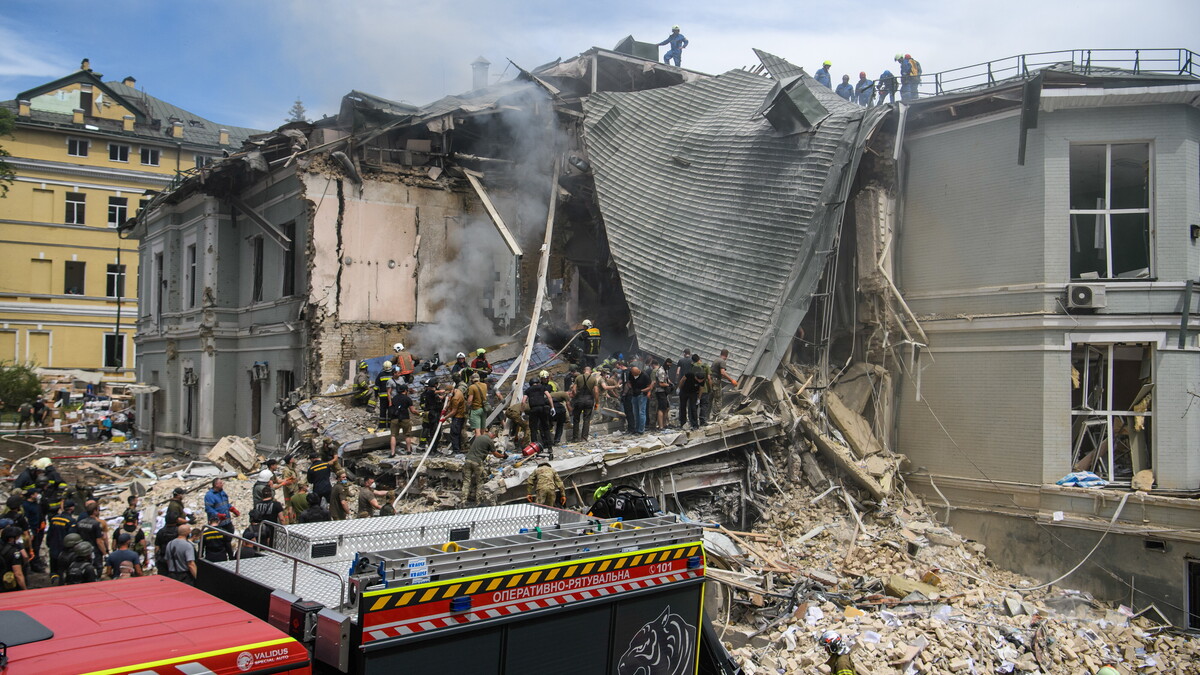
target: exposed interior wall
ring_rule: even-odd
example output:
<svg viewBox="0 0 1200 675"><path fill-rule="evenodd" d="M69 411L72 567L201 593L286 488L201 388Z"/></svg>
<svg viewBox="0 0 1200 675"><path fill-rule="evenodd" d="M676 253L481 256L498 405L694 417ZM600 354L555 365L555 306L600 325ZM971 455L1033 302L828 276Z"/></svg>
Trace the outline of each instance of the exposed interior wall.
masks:
<svg viewBox="0 0 1200 675"><path fill-rule="evenodd" d="M1139 610L1152 603L1176 626L1187 626L1186 605L1186 561L1200 558L1200 544L1121 534L1110 534L1091 559L1108 570L1086 563L1060 585L1089 592L1099 599L1126 604ZM999 566L1046 581L1056 578L1078 564L1101 536L1101 532L1067 527L1043 528L1027 519L975 511L957 511L951 516L950 524L959 534L986 544L988 558ZM1146 540L1164 541L1162 550L1147 548Z"/></svg>

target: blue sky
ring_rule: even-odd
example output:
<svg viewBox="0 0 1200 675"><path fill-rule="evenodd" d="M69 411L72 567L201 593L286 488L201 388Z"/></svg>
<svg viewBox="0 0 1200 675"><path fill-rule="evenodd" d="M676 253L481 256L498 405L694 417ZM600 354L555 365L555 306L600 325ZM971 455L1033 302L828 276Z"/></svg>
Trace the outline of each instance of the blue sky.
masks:
<svg viewBox="0 0 1200 675"><path fill-rule="evenodd" d="M84 56L109 81L133 75L146 92L219 123L267 129L280 125L297 96L304 102L310 117L336 113L341 96L353 89L418 104L471 88L470 62L481 55L492 62L492 76L502 74L510 59L526 69L597 46L610 48L626 34L650 43L662 40L676 22L691 41L682 65L713 74L756 63L751 47L766 49L814 71L824 59L831 59L835 76L866 70L871 78L890 65L894 52L912 52L928 73L1027 52L1091 48L1162 47L1199 49L1200 2L1193 0L1093 0L1078 2L1012 0L987 3L939 0L876 1L848 0L838 3L692 1L671 3L569 0L488 1L310 0L0 0L0 99L11 99L22 91L75 70Z"/></svg>

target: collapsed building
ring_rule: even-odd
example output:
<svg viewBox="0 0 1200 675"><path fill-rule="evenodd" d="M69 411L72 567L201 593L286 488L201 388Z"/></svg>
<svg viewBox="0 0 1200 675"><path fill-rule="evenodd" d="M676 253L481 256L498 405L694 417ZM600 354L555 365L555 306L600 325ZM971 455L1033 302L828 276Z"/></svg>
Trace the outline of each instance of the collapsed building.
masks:
<svg viewBox="0 0 1200 675"><path fill-rule="evenodd" d="M1006 73L995 62L932 77L932 95L907 104L863 108L842 100L785 59L758 51L759 66L712 76L644 60L628 39L614 51L596 48L418 108L351 91L335 117L280 127L156 197L131 228L145 262L138 329L139 379L160 391L141 397L139 414L157 447L194 451L229 433L256 437L266 451L283 448L293 430L273 409L296 390L309 397L343 386L359 358L383 354L398 340L424 358L506 341L540 311L535 327L547 336L589 317L605 330L606 348L670 357L689 347L709 360L725 348L742 397L761 400L795 455L812 447L875 503L910 490L938 504L944 522L985 545L996 563L1050 579L1074 568L1073 585L1139 608L1152 604L1176 626L1200 626L1200 541L1194 532L1200 489L1200 412L1192 411L1200 374L1196 331L1189 326L1200 227L1200 101L1194 54L1180 49L1171 64L1151 64L1145 49L1123 68L1093 65L1091 52L1068 52L1036 67L1023 57ZM1065 475L1086 470L1099 478L1087 488L1055 485Z"/></svg>

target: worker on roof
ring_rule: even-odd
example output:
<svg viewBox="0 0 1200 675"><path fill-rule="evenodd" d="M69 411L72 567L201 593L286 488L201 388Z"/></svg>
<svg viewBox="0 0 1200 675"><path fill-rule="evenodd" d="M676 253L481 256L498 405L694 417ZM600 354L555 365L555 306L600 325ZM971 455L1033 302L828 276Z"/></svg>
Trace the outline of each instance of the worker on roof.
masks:
<svg viewBox="0 0 1200 675"><path fill-rule="evenodd" d="M673 60L676 67L680 66L682 50L688 46L689 42L681 33L679 25L674 25L671 30L671 34L657 46L670 45L670 49L664 54L663 61L666 64L670 64Z"/></svg>
<svg viewBox="0 0 1200 675"><path fill-rule="evenodd" d="M541 461L527 480L527 501L547 506L566 506L565 486L561 478L548 461Z"/></svg>
<svg viewBox="0 0 1200 675"><path fill-rule="evenodd" d="M859 79L856 83L854 89L855 92L853 100L864 107L870 107L874 94L874 89L875 85L874 81L867 79L865 71L860 71L859 75Z"/></svg>
<svg viewBox="0 0 1200 675"><path fill-rule="evenodd" d="M585 364L594 368L597 366L597 361L601 351L601 333L599 329L595 327L590 319L585 319L582 323L583 330L585 333L584 360Z"/></svg>
<svg viewBox="0 0 1200 675"><path fill-rule="evenodd" d="M405 349L405 345L398 342L393 345L394 356L393 359L394 365L398 373L399 377L409 384L412 384L416 363L416 357Z"/></svg>
<svg viewBox="0 0 1200 675"><path fill-rule="evenodd" d="M475 353L476 355L471 364L471 368L482 377L485 377L492 372L492 367L487 358L485 349L479 347Z"/></svg>
<svg viewBox="0 0 1200 675"><path fill-rule="evenodd" d="M879 95L878 105L883 105L886 98L890 104L895 102L895 95L898 89L897 77L889 70L885 69L878 78L877 90Z"/></svg>
<svg viewBox="0 0 1200 675"><path fill-rule="evenodd" d="M365 406L369 404L371 397L371 383L368 370L368 364L366 360L359 361L357 373L354 380L352 398L352 404L355 406Z"/></svg>
<svg viewBox="0 0 1200 675"><path fill-rule="evenodd" d="M728 349L722 349L719 357L710 364L711 386L710 404L711 412L708 419L715 420L723 405L724 390L726 383L733 387L737 387L738 383L733 377L728 369L728 363L729 353Z"/></svg>
<svg viewBox="0 0 1200 675"><path fill-rule="evenodd" d="M821 69L817 70L814 76L817 81L828 88L832 88L830 69L832 64L830 60L825 60L822 65Z"/></svg>
<svg viewBox="0 0 1200 675"><path fill-rule="evenodd" d="M896 54L895 59L900 65L900 92L902 101L909 101L918 99L918 86L921 81L922 70L918 61L909 54Z"/></svg>
<svg viewBox="0 0 1200 675"><path fill-rule="evenodd" d="M849 75L843 75L841 83L835 88L835 93L847 101L853 101L854 93L854 86L849 83Z"/></svg>
<svg viewBox="0 0 1200 675"><path fill-rule="evenodd" d="M829 667L830 675L858 675L850 655L850 646L837 631L827 630L820 636L819 642L830 655L826 663Z"/></svg>

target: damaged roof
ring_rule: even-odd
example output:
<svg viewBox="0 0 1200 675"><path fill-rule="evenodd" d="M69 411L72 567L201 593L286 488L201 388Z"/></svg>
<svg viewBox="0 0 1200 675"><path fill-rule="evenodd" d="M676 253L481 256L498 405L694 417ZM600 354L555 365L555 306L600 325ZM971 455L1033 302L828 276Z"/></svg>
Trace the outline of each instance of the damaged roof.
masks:
<svg viewBox="0 0 1200 675"><path fill-rule="evenodd" d="M843 207L861 152L871 132L887 113L887 107L867 109L848 103L784 60L761 52L771 72L800 79L793 86L806 88L830 113L806 131L784 136L760 113L779 93L777 80L738 70L713 78L650 91L596 93L585 101L585 137L608 239L630 309L640 349L669 356L689 347L709 360L728 347L732 371L765 377L772 376L806 312L842 218Z"/></svg>

